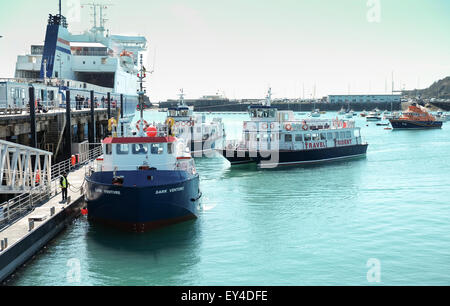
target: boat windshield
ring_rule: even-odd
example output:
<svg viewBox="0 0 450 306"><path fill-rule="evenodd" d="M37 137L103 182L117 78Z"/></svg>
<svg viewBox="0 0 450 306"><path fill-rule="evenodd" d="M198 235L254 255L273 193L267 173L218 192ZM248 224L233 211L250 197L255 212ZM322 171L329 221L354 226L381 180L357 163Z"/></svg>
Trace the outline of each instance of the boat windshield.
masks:
<svg viewBox="0 0 450 306"><path fill-rule="evenodd" d="M253 109L251 110L250 111L250 117L253 118L274 118L275 116L275 109Z"/></svg>

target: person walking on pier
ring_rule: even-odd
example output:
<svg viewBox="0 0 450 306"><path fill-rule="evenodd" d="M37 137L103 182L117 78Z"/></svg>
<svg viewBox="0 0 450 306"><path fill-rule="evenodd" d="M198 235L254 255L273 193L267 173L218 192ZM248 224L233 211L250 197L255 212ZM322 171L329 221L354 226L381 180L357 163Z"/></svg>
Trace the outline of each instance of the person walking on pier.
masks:
<svg viewBox="0 0 450 306"><path fill-rule="evenodd" d="M66 201L67 199L67 190L69 185L70 185L67 179L67 173L63 173L63 174L60 179L60 186L62 190L62 202Z"/></svg>

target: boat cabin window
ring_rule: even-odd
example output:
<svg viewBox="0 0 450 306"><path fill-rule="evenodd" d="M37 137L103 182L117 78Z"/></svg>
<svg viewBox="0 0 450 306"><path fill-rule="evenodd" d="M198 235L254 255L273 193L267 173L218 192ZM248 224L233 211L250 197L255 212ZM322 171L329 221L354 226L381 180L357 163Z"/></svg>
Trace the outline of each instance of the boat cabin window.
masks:
<svg viewBox="0 0 450 306"><path fill-rule="evenodd" d="M295 141L298 142L302 142L303 140L302 134L296 134L295 137Z"/></svg>
<svg viewBox="0 0 450 306"><path fill-rule="evenodd" d="M157 144L153 143L152 145L151 143L151 154L158 155L160 155L164 153L164 149L163 144Z"/></svg>
<svg viewBox="0 0 450 306"><path fill-rule="evenodd" d="M346 132L346 137L349 138L351 138L351 132L349 131Z"/></svg>
<svg viewBox="0 0 450 306"><path fill-rule="evenodd" d="M254 109L250 111L250 116L253 118L271 118L275 117L275 110L273 109Z"/></svg>
<svg viewBox="0 0 450 306"><path fill-rule="evenodd" d="M305 134L305 138L304 136L305 141L311 141L311 135L312 134L309 133Z"/></svg>
<svg viewBox="0 0 450 306"><path fill-rule="evenodd" d="M339 137L340 135L340 139L345 139L345 132L340 132L339 135L340 133Z"/></svg>
<svg viewBox="0 0 450 306"><path fill-rule="evenodd" d="M290 134L285 134L285 142L292 142L292 135Z"/></svg>
<svg viewBox="0 0 450 306"><path fill-rule="evenodd" d="M173 150L174 144L172 143L168 143L168 154L173 154Z"/></svg>
<svg viewBox="0 0 450 306"><path fill-rule="evenodd" d="M117 144L116 147L116 153L119 155L127 155L129 152L129 144Z"/></svg>
<svg viewBox="0 0 450 306"><path fill-rule="evenodd" d="M326 138L327 138L325 133L321 133L320 136L320 140L326 140Z"/></svg>
<svg viewBox="0 0 450 306"><path fill-rule="evenodd" d="M175 110L169 110L168 113L169 117L173 117L177 116L177 111Z"/></svg>
<svg viewBox="0 0 450 306"><path fill-rule="evenodd" d="M316 141L319 140L319 134L317 133L313 133L312 135L312 139Z"/></svg>
<svg viewBox="0 0 450 306"><path fill-rule="evenodd" d="M184 117L189 116L189 110L179 110L178 112L178 116L180 116Z"/></svg>
<svg viewBox="0 0 450 306"><path fill-rule="evenodd" d="M141 154L147 154L148 150L147 145L145 144L132 144L132 152L134 155Z"/></svg>
<svg viewBox="0 0 450 306"><path fill-rule="evenodd" d="M112 146L111 144L107 144L106 146L105 144L105 151L106 155L111 155L112 153Z"/></svg>
<svg viewBox="0 0 450 306"><path fill-rule="evenodd" d="M333 140L333 135L330 131L328 134L327 132L327 139L329 140Z"/></svg>

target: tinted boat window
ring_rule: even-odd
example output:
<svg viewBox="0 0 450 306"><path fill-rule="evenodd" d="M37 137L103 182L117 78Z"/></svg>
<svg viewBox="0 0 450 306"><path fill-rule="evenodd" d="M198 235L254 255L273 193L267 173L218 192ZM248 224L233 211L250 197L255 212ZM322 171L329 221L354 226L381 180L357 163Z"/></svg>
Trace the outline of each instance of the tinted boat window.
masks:
<svg viewBox="0 0 450 306"><path fill-rule="evenodd" d="M290 134L286 134L285 137L285 142L292 142L292 135Z"/></svg>
<svg viewBox="0 0 450 306"><path fill-rule="evenodd" d="M107 144L105 147L105 150L107 155L111 155L112 153L112 146L111 144Z"/></svg>
<svg viewBox="0 0 450 306"><path fill-rule="evenodd" d="M129 144L117 144L116 146L116 150L117 154L121 155L125 155L129 153Z"/></svg>
<svg viewBox="0 0 450 306"><path fill-rule="evenodd" d="M146 154L148 151L147 144L133 144L132 147L132 153L136 155L137 154Z"/></svg>
<svg viewBox="0 0 450 306"><path fill-rule="evenodd" d="M320 139L322 140L326 140L326 134L322 133L320 135Z"/></svg>
<svg viewBox="0 0 450 306"><path fill-rule="evenodd" d="M302 142L303 140L303 138L301 134L297 134L296 136L295 134L295 141L298 142Z"/></svg>
<svg viewBox="0 0 450 306"><path fill-rule="evenodd" d="M307 133L309 134L305 134L305 141L311 141L311 134Z"/></svg>
<svg viewBox="0 0 450 306"><path fill-rule="evenodd" d="M159 155L164 153L164 151L163 144L151 144L151 154Z"/></svg>

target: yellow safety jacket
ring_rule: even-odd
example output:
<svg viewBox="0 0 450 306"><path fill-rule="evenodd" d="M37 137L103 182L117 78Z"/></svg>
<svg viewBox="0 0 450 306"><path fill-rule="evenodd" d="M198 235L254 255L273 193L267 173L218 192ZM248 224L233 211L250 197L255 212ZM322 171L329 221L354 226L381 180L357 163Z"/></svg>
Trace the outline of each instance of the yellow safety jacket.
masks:
<svg viewBox="0 0 450 306"><path fill-rule="evenodd" d="M61 177L60 183L60 187L63 188L67 188L68 183L66 178L65 177Z"/></svg>

